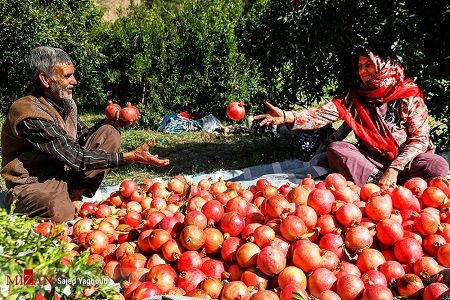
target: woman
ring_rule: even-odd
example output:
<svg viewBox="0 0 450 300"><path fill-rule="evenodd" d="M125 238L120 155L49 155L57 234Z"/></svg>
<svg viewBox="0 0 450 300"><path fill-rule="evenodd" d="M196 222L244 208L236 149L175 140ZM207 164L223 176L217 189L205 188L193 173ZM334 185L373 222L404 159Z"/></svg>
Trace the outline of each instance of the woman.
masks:
<svg viewBox="0 0 450 300"><path fill-rule="evenodd" d="M429 118L422 91L413 80L404 77L404 68L391 58L384 59L366 47L357 47L353 57L353 64L361 83L355 88L350 89L345 95L336 97L324 106L300 111L285 111L266 102L269 113L254 116L261 126L285 124L291 126L293 130L308 130L320 128L338 120L343 120L347 129L337 131L349 133L352 129L358 141L358 145L340 141L331 142L327 148L327 155L330 168L335 172L339 172L349 180L360 185L370 182L376 182L383 188L400 184L415 176L428 180L436 176L447 176L449 168L448 162L442 157L434 153L435 148L430 139Z"/></svg>

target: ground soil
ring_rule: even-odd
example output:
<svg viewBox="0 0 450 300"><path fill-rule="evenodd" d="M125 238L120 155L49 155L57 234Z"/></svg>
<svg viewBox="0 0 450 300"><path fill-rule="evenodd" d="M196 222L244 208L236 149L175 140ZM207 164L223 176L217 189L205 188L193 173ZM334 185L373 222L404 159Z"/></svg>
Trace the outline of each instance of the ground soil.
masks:
<svg viewBox="0 0 450 300"><path fill-rule="evenodd" d="M98 0L94 1L104 10L104 15L103 17L105 21L111 22L115 21L118 17L121 14L125 13L127 9L131 2L134 2L134 4L138 4L142 1L140 0Z"/></svg>

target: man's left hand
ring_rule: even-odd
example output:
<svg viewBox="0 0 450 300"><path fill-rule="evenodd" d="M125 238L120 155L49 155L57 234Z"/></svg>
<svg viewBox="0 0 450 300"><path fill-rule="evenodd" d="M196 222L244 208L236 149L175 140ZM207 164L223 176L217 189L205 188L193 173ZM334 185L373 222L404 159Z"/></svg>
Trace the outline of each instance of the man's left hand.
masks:
<svg viewBox="0 0 450 300"><path fill-rule="evenodd" d="M158 167L162 167L167 165L171 162L167 159L158 159L158 155L154 155L150 153L151 148L153 147L154 143L153 141L148 141L134 150L133 151L124 153L124 160L128 162L132 162L145 164L152 165Z"/></svg>

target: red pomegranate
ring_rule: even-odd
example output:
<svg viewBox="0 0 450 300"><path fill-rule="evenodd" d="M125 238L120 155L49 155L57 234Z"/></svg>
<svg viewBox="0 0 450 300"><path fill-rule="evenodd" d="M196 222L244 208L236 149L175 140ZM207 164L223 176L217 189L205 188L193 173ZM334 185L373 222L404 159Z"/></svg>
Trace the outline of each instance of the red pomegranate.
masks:
<svg viewBox="0 0 450 300"><path fill-rule="evenodd" d="M245 111L244 103L242 102L231 102L228 106L226 110L226 113L227 115L231 120L238 121L242 120L245 116L246 112Z"/></svg>

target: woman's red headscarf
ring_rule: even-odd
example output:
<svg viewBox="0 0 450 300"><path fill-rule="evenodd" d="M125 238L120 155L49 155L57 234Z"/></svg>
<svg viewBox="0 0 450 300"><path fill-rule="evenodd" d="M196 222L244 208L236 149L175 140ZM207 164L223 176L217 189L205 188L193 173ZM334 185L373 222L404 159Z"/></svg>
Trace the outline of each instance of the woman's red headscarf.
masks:
<svg viewBox="0 0 450 300"><path fill-rule="evenodd" d="M407 98L413 96L423 97L423 94L419 87L409 78L405 79L403 67L394 60L388 59L384 59L367 48L363 48L364 52L359 51L356 55L363 55L368 57L372 60L376 67L377 74L365 83L362 83L358 88L350 90L346 96L342 97L335 97L333 100L339 112L340 116L352 129L357 137L391 160L395 159L398 155L398 146L396 141L380 113L369 113L376 107L400 99ZM349 110L345 102L347 96L353 105L353 108Z"/></svg>

